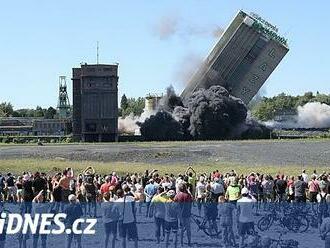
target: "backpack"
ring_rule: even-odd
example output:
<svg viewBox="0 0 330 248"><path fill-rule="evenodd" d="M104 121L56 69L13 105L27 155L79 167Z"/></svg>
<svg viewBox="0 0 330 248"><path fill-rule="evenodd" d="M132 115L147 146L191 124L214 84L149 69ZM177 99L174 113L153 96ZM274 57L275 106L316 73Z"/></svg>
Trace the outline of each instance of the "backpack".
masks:
<svg viewBox="0 0 330 248"><path fill-rule="evenodd" d="M326 199L328 195L329 194L325 194L323 197L322 194L320 194L321 200L319 204L319 213L321 214L325 214L328 210L328 205L326 201Z"/></svg>

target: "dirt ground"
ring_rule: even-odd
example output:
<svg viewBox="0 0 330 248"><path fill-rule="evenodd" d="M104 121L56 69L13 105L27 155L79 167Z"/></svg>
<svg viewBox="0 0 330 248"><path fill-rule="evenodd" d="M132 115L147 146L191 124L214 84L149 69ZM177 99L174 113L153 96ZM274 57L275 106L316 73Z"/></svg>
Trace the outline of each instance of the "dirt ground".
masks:
<svg viewBox="0 0 330 248"><path fill-rule="evenodd" d="M80 161L124 162L135 162L159 164L198 163L205 163L219 162L230 163L240 165L250 165L288 166L292 165L299 166L327 166L330 160L330 139L316 140L306 139L308 140L269 140L247 141L207 141L185 142L149 142L94 144L49 145L40 146L34 145L10 145L0 146L0 159L27 159L31 158L52 159L63 158L67 160Z"/></svg>

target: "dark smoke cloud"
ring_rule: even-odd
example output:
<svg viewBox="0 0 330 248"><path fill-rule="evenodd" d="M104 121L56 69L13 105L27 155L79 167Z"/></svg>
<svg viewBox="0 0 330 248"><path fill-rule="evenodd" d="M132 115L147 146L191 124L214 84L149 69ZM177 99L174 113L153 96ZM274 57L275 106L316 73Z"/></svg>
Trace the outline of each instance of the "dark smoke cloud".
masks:
<svg viewBox="0 0 330 248"><path fill-rule="evenodd" d="M185 140L186 139L192 139L192 137L189 130L190 124L190 119L191 113L190 115L189 109L182 106L176 106L172 114L175 120L180 123L182 130L182 134Z"/></svg>
<svg viewBox="0 0 330 248"><path fill-rule="evenodd" d="M176 94L174 89L172 85L166 89L166 93L161 100L159 109L172 113L175 107L178 106L183 106L183 104L182 99L178 96Z"/></svg>
<svg viewBox="0 0 330 248"><path fill-rule="evenodd" d="M142 136L147 140L159 141L184 140L184 133L182 127L178 121L176 121L170 113L166 111L159 111L155 114L146 119L144 123L138 123L140 126L140 131Z"/></svg>
<svg viewBox="0 0 330 248"><path fill-rule="evenodd" d="M250 119L247 120L247 109L245 105L241 100L230 95L226 89L220 86L213 86L208 89L201 89L195 92L183 102L180 97L175 94L173 87L169 87L163 100L162 105L156 115L150 117L143 123L139 123L142 136L147 140L190 140L192 139L201 140L239 138L243 137L250 138L254 135L260 135L266 132L263 126Z"/></svg>
<svg viewBox="0 0 330 248"><path fill-rule="evenodd" d="M241 100L230 95L226 89L220 86L213 86L206 90L201 89L193 93L187 100L187 106L191 114L189 130L192 136L198 139L220 139L227 138L233 127L245 121L247 114L247 108Z"/></svg>

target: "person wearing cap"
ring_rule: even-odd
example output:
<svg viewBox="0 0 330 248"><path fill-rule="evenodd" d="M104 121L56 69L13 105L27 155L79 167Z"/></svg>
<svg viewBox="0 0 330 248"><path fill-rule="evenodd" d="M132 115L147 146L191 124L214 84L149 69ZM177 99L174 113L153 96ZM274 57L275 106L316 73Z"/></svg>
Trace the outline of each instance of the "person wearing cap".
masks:
<svg viewBox="0 0 330 248"><path fill-rule="evenodd" d="M83 216L83 211L80 204L77 202L77 198L74 194L70 194L68 197L68 202L70 202L66 204L64 208L64 212L67 216L65 220L65 225L66 229L72 229L73 224L75 221ZM81 242L81 234L75 234L72 232L69 234L67 234L67 239L66 248L70 248L72 244L72 240L75 239L77 244L77 247L80 248L82 247ZM79 223L78 229L81 230L81 223Z"/></svg>
<svg viewBox="0 0 330 248"><path fill-rule="evenodd" d="M176 194L174 190L169 190L166 194L167 198L165 206L165 236L166 236L165 240L166 248L169 247L170 243L170 236L171 232L173 233L174 237L173 239L174 247L177 247L177 237L178 227L179 211L180 211L178 203L174 201Z"/></svg>
<svg viewBox="0 0 330 248"><path fill-rule="evenodd" d="M238 200L237 201L238 224L238 232L241 237L240 243L240 247L244 247L244 241L246 237L246 235L252 234L254 231L254 226L253 209L254 203L258 202L254 198L249 195L249 190L245 187L241 189L241 193L242 197Z"/></svg>

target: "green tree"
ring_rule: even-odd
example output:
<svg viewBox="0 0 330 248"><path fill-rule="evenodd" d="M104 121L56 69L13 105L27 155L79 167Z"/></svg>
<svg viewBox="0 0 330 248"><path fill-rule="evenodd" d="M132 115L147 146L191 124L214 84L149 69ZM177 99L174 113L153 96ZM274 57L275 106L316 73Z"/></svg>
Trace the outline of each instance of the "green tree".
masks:
<svg viewBox="0 0 330 248"><path fill-rule="evenodd" d="M0 115L3 117L9 117L13 115L14 111L12 104L9 102L2 102L4 103L0 103Z"/></svg>
<svg viewBox="0 0 330 248"><path fill-rule="evenodd" d="M145 101L143 97L138 97L140 98L128 98L127 101L127 107L125 108L121 108L120 113L121 111L121 116L124 117L129 115L132 114L135 116L138 116L142 114L144 107Z"/></svg>
<svg viewBox="0 0 330 248"><path fill-rule="evenodd" d="M37 106L35 112L34 113L34 117L44 117L45 115L44 109L43 109L39 106Z"/></svg>
<svg viewBox="0 0 330 248"><path fill-rule="evenodd" d="M54 107L49 107L45 112L44 118L47 119L54 119L55 116L57 112L56 109L52 108Z"/></svg>
<svg viewBox="0 0 330 248"><path fill-rule="evenodd" d="M128 106L128 100L125 94L124 93L121 99L120 108L124 111L128 108L129 104Z"/></svg>

